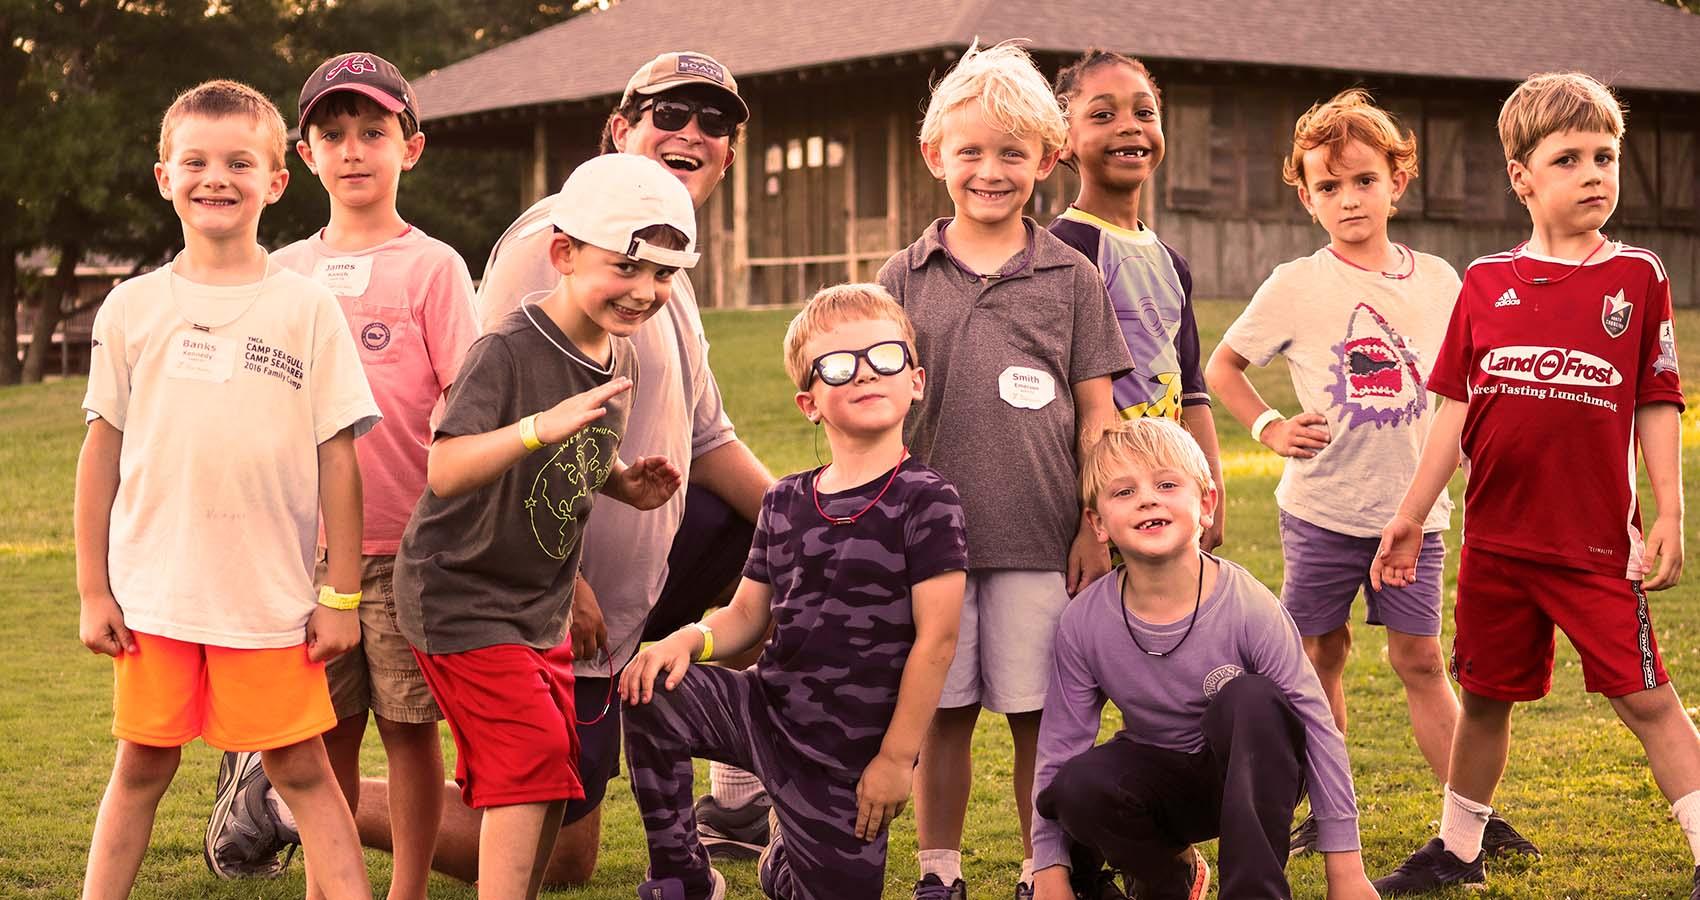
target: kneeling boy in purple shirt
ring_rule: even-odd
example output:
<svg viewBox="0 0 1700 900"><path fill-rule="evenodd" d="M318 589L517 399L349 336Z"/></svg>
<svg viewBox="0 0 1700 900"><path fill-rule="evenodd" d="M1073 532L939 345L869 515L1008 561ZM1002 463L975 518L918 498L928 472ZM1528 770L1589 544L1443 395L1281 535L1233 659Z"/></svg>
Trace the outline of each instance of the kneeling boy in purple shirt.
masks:
<svg viewBox="0 0 1700 900"><path fill-rule="evenodd" d="M645 900L721 900L726 888L698 838L692 810L692 757L708 758L749 771L762 780L777 823L758 871L763 894L776 900L879 900L883 895L887 828L909 798L915 763L954 654L967 565L963 512L955 487L909 453L902 440L903 421L926 381L914 355L914 331L902 309L878 284L829 287L816 295L790 325L785 342L787 370L797 385L796 403L809 421L824 424L833 463L781 479L765 494L744 576L732 604L644 649L627 667L621 680L630 779L649 843L650 877L638 890ZM689 664L741 654L761 640L771 622L774 631L753 669L740 671Z"/></svg>
<svg viewBox="0 0 1700 900"><path fill-rule="evenodd" d="M1086 452L1081 478L1087 518L1099 539L1113 542L1126 561L1077 595L1060 620L1038 746L1033 834L1036 900L1071 899L1070 869L1090 880L1105 862L1124 873L1129 891L1145 898L1202 898L1209 879L1203 858L1189 845L1220 836L1221 898L1290 898L1284 872L1292 814L1302 791L1308 789L1319 828L1331 900L1375 897L1361 864L1353 787L1344 744L1294 625L1274 596L1243 568L1200 551L1199 538L1217 503L1206 459L1193 439L1172 421L1146 418L1119 423ZM1124 728L1107 743L1094 747L1106 698L1124 715ZM1080 884L1087 896L1100 896L1102 885Z"/></svg>

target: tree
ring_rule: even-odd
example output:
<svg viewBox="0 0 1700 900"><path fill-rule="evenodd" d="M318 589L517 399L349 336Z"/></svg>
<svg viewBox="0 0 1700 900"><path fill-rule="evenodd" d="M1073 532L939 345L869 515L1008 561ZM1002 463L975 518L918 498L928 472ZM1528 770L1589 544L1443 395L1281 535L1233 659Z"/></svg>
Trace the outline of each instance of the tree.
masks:
<svg viewBox="0 0 1700 900"><path fill-rule="evenodd" d="M557 22L575 13L569 2L498 0L305 0L37 0L3 4L0 31L11 42L0 50L0 129L29 138L0 141L0 384L39 379L56 325L74 306L76 264L94 253L155 266L181 245L180 227L153 184L159 117L177 93L208 78L235 77L269 94L292 123L301 80L324 58L352 49L370 49L409 73L423 73ZM488 155L428 149L426 162L403 181L402 215L480 263L507 218L480 198L518 194L516 167ZM271 246L300 237L326 222L329 205L310 172L291 154L292 189L262 217L261 240ZM17 270L16 257L46 247L57 259L57 278L32 283ZM16 321L20 297L41 307L27 357L19 366Z"/></svg>

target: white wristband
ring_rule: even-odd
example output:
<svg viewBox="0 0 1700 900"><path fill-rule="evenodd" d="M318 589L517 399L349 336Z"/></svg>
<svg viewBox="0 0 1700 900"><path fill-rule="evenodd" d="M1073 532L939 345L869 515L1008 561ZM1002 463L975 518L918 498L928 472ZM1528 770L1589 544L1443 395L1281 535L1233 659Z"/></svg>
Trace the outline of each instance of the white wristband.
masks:
<svg viewBox="0 0 1700 900"><path fill-rule="evenodd" d="M1284 418L1283 413L1271 407L1258 416L1251 428L1251 434L1254 440L1261 442L1261 434L1271 424Z"/></svg>

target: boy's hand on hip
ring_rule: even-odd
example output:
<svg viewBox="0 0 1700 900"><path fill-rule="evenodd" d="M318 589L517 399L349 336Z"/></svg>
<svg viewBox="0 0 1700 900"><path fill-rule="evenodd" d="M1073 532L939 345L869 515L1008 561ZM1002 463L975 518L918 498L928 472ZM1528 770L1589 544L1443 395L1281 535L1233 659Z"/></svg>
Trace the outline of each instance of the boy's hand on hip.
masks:
<svg viewBox="0 0 1700 900"><path fill-rule="evenodd" d="M1091 528L1083 522L1069 550L1065 575L1066 589L1071 596L1077 593L1110 570L1110 560L1108 547L1097 539Z"/></svg>
<svg viewBox="0 0 1700 900"><path fill-rule="evenodd" d="M638 706L652 699L656 678L663 670L669 674L663 685L667 691L673 690L684 676L696 654L700 652L702 636L696 629L687 626L642 650L625 667L619 686L622 701Z"/></svg>
<svg viewBox="0 0 1700 900"><path fill-rule="evenodd" d="M1370 581L1375 590L1382 590L1384 584L1403 588L1415 582L1416 568L1423 536L1422 523L1402 514L1396 514L1383 531L1380 544L1370 568Z"/></svg>
<svg viewBox="0 0 1700 900"><path fill-rule="evenodd" d="M617 480L616 491L611 492L616 498L639 510L649 510L661 507L682 485L682 472L663 456L642 457L627 465L613 477Z"/></svg>
<svg viewBox="0 0 1700 900"><path fill-rule="evenodd" d="M1679 581L1684 559L1684 542L1680 517L1661 514L1655 521L1648 534L1644 549L1643 564L1650 577L1646 577L1642 586L1645 591L1660 591L1674 586Z"/></svg>
<svg viewBox="0 0 1700 900"><path fill-rule="evenodd" d="M83 597L80 605L79 626L79 639L91 652L116 657L121 654L135 652L136 648L134 638L126 626L121 608L110 594Z"/></svg>
<svg viewBox="0 0 1700 900"><path fill-rule="evenodd" d="M1260 440L1271 450L1284 457L1305 459L1312 458L1330 442L1330 436L1326 418L1318 413L1306 412L1289 419L1281 419L1266 426L1260 436Z"/></svg>
<svg viewBox="0 0 1700 900"><path fill-rule="evenodd" d="M310 617L306 627L306 639L309 661L314 662L328 661L353 648L360 641L361 631L358 610L335 610L319 604Z"/></svg>
<svg viewBox="0 0 1700 900"><path fill-rule="evenodd" d="M914 766L913 761L905 763L880 754L874 758L863 772L856 786L858 813L854 831L857 837L865 841L871 841L878 837L902 811L911 793Z"/></svg>
<svg viewBox="0 0 1700 900"><path fill-rule="evenodd" d="M576 579L571 604L570 647L575 660L593 660L597 653L607 651L607 630L604 618L594 591L580 574Z"/></svg>
<svg viewBox="0 0 1700 900"><path fill-rule="evenodd" d="M612 379L607 383L564 399L549 410L538 414L534 422L537 438L546 444L560 443L579 431L585 426L606 414L606 403L615 396L631 389L632 381L622 375Z"/></svg>

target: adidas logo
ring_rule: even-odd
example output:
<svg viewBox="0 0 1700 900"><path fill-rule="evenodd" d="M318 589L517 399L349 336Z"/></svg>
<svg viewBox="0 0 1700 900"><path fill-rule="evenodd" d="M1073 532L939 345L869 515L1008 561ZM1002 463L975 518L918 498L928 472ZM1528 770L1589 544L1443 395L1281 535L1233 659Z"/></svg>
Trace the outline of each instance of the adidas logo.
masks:
<svg viewBox="0 0 1700 900"><path fill-rule="evenodd" d="M1520 299L1517 297L1514 288L1505 291L1495 302L1494 307L1497 308L1516 306L1520 306Z"/></svg>

